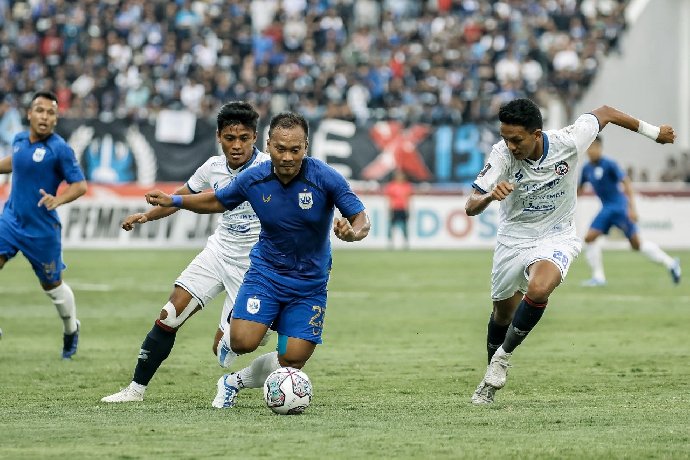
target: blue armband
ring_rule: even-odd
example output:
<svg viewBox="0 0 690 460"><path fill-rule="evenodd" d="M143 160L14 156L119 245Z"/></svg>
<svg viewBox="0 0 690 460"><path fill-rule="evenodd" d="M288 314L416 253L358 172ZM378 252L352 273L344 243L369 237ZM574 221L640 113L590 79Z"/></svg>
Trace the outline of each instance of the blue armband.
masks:
<svg viewBox="0 0 690 460"><path fill-rule="evenodd" d="M182 206L182 196L173 194L172 196L171 194L172 204L175 207L181 208Z"/></svg>

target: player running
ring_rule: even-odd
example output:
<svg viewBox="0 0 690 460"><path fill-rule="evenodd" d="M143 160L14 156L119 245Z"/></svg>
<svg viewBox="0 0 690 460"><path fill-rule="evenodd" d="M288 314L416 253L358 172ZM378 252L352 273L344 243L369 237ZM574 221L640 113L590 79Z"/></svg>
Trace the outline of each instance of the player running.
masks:
<svg viewBox="0 0 690 460"><path fill-rule="evenodd" d="M587 150L589 161L583 167L578 188L578 196L582 193L585 184L590 183L603 206L591 224L584 238L584 250L587 261L592 271L592 277L582 284L590 287L606 285L606 279L603 265L602 250L599 238L602 234L607 234L612 226L618 227L625 235L634 251L639 251L649 259L664 266L669 272L674 283L679 284L681 277L681 268L679 259L674 259L666 253L656 244L648 240L641 240L636 223L637 217L631 180L622 170L615 161L602 155L602 139L598 136Z"/></svg>
<svg viewBox="0 0 690 460"><path fill-rule="evenodd" d="M542 317L551 294L566 276L570 265L581 249L580 241L575 232L574 219L577 180L576 171L579 154L584 153L603 128L610 123L635 131L662 144L674 142L676 136L671 126L656 127L610 107L604 106L582 115L571 125L558 130L543 131L542 116L536 104L528 99L516 99L501 107L499 113L501 141L494 145L488 159L473 185L475 190L466 203L466 213L471 217L482 212L494 201L500 201L497 241L493 259L491 296L493 307L487 330L487 348L489 363L485 375L471 398L474 404L493 403L495 391L505 386L510 358L515 348L521 343Z"/></svg>
<svg viewBox="0 0 690 460"><path fill-rule="evenodd" d="M251 265L238 294L232 314L231 345L233 353L242 354L254 351L270 325L279 333L278 351L259 356L246 367L238 372L221 376L217 383L217 393L212 403L213 407L227 408L235 405L238 393L242 388L260 388L269 374L281 366L302 368L320 343L326 312L327 288L332 260L330 238L331 230L338 239L350 242L362 240L369 233L370 223L363 204L351 189L343 176L325 163L306 156L308 145L308 125L303 116L286 111L273 117L270 124L267 146L272 161L249 170L228 186L211 193L192 196L168 195L159 191L148 192L147 201L153 205L179 207L201 213L210 213L235 208L247 200L256 211L262 226L260 240L250 253ZM333 219L336 207L344 217Z"/></svg>
<svg viewBox="0 0 690 460"><path fill-rule="evenodd" d="M213 347L221 366L229 367L236 355L229 353L228 341L222 339L224 333L229 337L228 320L240 285L249 266L249 252L258 239L261 224L249 203L244 202L235 209L223 212L215 232L208 239L206 246L194 259L175 281L173 291L151 330L143 341L131 384L119 392L101 399L102 402L119 402L142 401L148 384L161 364L169 355L173 347L177 331L187 319L225 290L226 295ZM176 195L190 195L209 189L220 189L231 183L243 171L256 166L270 159L268 155L259 151L254 145L257 139L258 114L250 104L245 102L231 102L222 106L217 116L217 139L224 154L211 157L191 176L187 183L176 191ZM144 213L129 215L122 224L124 230L132 230L135 225L166 217L176 212L178 208L155 207ZM263 337L262 345L266 343L270 330Z"/></svg>
<svg viewBox="0 0 690 460"><path fill-rule="evenodd" d="M20 251L30 263L42 287L55 306L63 322L63 340L62 359L70 359L77 351L80 323L77 318L74 294L70 287L62 278L62 273L66 266L62 260L61 224L56 208L77 199L87 191L87 183L72 148L54 130L58 120L58 100L56 95L50 92L37 92L32 98L28 112L29 130L16 135L13 142L12 155L0 159L0 173L13 173L10 195L0 216L0 269ZM58 195L57 191L63 180L69 185Z"/></svg>

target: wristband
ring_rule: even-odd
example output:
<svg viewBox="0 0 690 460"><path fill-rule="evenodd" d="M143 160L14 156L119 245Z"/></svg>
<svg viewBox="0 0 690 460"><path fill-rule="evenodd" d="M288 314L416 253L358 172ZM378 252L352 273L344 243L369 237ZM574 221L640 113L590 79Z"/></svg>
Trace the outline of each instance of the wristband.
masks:
<svg viewBox="0 0 690 460"><path fill-rule="evenodd" d="M173 194L174 195L171 195L172 202L172 206L179 208L183 207L182 206L182 196Z"/></svg>
<svg viewBox="0 0 690 460"><path fill-rule="evenodd" d="M656 141L660 133L660 127L652 125L642 120L639 120L639 126L637 132L655 141Z"/></svg>

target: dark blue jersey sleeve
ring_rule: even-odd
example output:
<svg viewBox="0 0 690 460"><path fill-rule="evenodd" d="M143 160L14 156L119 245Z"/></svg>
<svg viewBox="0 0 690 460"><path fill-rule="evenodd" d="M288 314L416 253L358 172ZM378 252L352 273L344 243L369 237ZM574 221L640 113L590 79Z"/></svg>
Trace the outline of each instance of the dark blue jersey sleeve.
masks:
<svg viewBox="0 0 690 460"><path fill-rule="evenodd" d="M74 151L67 143L62 142L57 145L56 149L58 154L60 168L65 181L69 184L86 180L84 174L76 158Z"/></svg>
<svg viewBox="0 0 690 460"><path fill-rule="evenodd" d="M327 182L331 187L331 192L333 195L334 203L337 208L344 217L351 217L359 213L365 209L365 206L352 190L348 182L342 175L332 168L328 168L331 177L329 177Z"/></svg>

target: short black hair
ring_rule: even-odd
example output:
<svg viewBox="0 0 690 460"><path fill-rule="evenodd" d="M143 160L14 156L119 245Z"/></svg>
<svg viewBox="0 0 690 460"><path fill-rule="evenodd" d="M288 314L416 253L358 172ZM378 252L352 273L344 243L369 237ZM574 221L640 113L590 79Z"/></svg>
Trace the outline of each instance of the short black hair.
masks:
<svg viewBox="0 0 690 460"><path fill-rule="evenodd" d="M501 123L512 125L521 126L530 132L543 128L543 122L541 113L538 106L532 100L525 98L521 98L510 101L502 106L499 111L499 119Z"/></svg>
<svg viewBox="0 0 690 460"><path fill-rule="evenodd" d="M301 115L294 112L283 112L276 115L271 119L269 129L269 139L275 128L291 128L296 126L300 126L303 128L305 135L305 139L308 139L309 130L307 120Z"/></svg>
<svg viewBox="0 0 690 460"><path fill-rule="evenodd" d="M34 101L39 98L45 98L53 101L57 103L58 103L58 99L57 95L53 92L49 91L39 91L34 94L31 100L32 105Z"/></svg>
<svg viewBox="0 0 690 460"><path fill-rule="evenodd" d="M217 115L217 129L219 133L227 126L231 125L240 124L252 129L255 133L257 130L259 115L252 105L244 101L233 101L224 104L220 109Z"/></svg>

